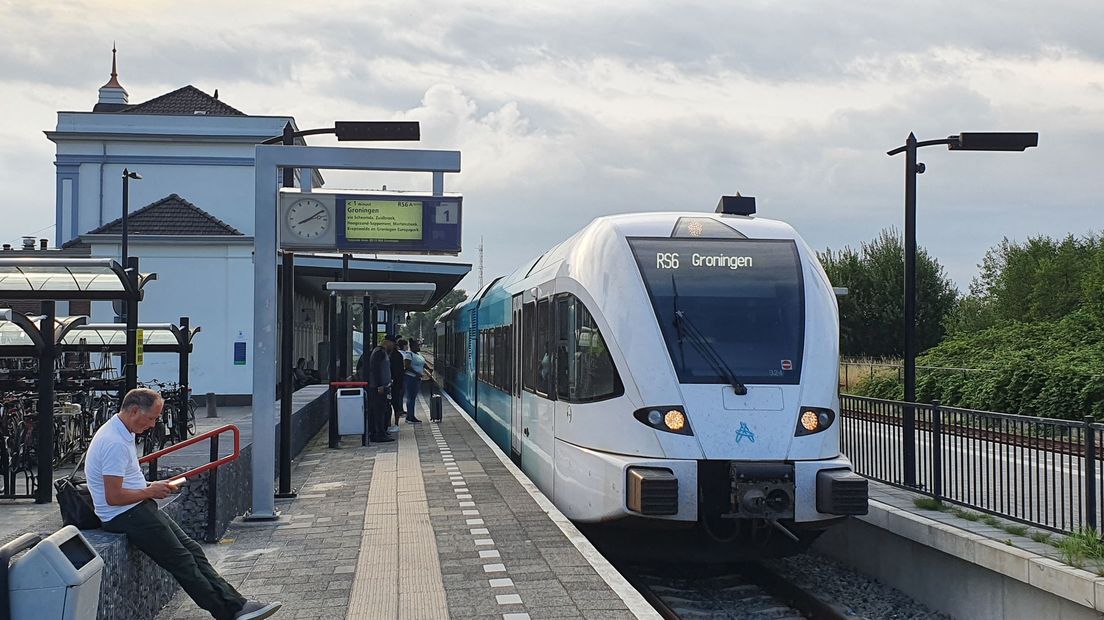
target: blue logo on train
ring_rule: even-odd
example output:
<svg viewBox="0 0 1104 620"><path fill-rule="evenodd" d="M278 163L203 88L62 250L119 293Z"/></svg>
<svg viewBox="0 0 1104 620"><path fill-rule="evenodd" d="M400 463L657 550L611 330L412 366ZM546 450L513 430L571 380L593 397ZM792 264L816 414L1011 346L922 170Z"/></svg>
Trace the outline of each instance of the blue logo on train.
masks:
<svg viewBox="0 0 1104 620"><path fill-rule="evenodd" d="M750 440L751 443L755 443L756 439L754 432L748 427L746 423L741 422L740 427L736 434L736 443L740 443L742 439L746 438Z"/></svg>

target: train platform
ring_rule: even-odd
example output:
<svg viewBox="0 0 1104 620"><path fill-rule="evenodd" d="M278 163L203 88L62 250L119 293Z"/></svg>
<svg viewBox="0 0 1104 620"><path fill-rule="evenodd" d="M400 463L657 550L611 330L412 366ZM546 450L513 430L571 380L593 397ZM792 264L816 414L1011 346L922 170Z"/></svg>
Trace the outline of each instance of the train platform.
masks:
<svg viewBox="0 0 1104 620"><path fill-rule="evenodd" d="M328 450L323 429L296 461L293 477L298 497L278 501L281 518L275 522L235 522L219 544L206 547L218 570L247 597L284 603L278 618L494 619L498 620L659 618L657 613L549 502L446 397L442 423L430 423L425 398L417 406L422 425L402 425L395 442L360 446L359 437L345 437L339 450ZM158 620L188 620L208 617L181 592L158 616Z"/></svg>

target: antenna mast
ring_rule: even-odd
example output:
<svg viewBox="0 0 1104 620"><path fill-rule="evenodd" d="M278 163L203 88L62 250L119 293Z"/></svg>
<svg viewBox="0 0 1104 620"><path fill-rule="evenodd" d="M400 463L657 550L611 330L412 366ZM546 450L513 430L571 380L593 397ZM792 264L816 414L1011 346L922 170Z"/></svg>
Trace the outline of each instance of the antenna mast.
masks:
<svg viewBox="0 0 1104 620"><path fill-rule="evenodd" d="M481 289L484 284L484 247L483 238L481 235L480 239L479 252L479 279L478 288Z"/></svg>

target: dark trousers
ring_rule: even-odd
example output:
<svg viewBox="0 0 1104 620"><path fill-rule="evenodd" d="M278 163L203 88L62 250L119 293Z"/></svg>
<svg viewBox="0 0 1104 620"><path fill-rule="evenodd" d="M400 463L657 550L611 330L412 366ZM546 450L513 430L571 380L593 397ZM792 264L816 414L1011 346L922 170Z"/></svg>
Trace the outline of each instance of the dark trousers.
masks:
<svg viewBox="0 0 1104 620"><path fill-rule="evenodd" d="M398 425L400 418L406 415L403 409L404 379L404 375L400 374L397 379L393 381L391 388L391 395L390 404L394 415L395 425Z"/></svg>
<svg viewBox="0 0 1104 620"><path fill-rule="evenodd" d="M369 420L371 424L371 431L370 435L374 438L379 438L386 435L390 414L389 400L387 394L380 394L376 388L369 388L368 394L369 410Z"/></svg>
<svg viewBox="0 0 1104 620"><path fill-rule="evenodd" d="M130 543L149 556L157 564L170 573L198 606L207 611L218 620L231 620L236 613L241 610L246 601L234 588L221 577L208 561L201 547L186 534L172 519L161 512L154 500L147 500L104 523L103 529L109 532L126 534Z"/></svg>

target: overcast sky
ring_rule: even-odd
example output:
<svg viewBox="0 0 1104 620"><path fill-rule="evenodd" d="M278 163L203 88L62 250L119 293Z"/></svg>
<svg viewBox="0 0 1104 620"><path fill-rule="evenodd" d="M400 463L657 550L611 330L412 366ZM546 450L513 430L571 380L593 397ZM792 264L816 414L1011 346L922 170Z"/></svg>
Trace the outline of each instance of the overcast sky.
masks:
<svg viewBox="0 0 1104 620"><path fill-rule="evenodd" d="M1082 235L1101 228L1104 175L1095 162L1104 147L1104 7L1100 0L895 2L856 0L841 3L755 0L732 2L550 1L307 2L41 2L0 0L0 166L2 242L27 234L54 237L54 146L41 132L55 128L57 110L90 110L109 72L112 39L118 43L120 79L135 104L190 83L251 115L293 115L301 128L330 126L334 120L421 120L424 147L462 150L463 173L447 177L445 188L465 194L465 260L476 263L479 238L484 237L488 280L545 250L600 215L643 210L711 211L724 192L757 196L760 215L788 221L817 249L859 245L885 227L903 227L903 160L885 155L913 130L922 141L964 131L1039 131L1040 146L1025 153L967 153L933 147L920 152L928 171L919 178L919 242L934 254L960 288L967 288L986 249L1009 237ZM428 175L355 175L326 172L329 186L429 189Z"/></svg>

